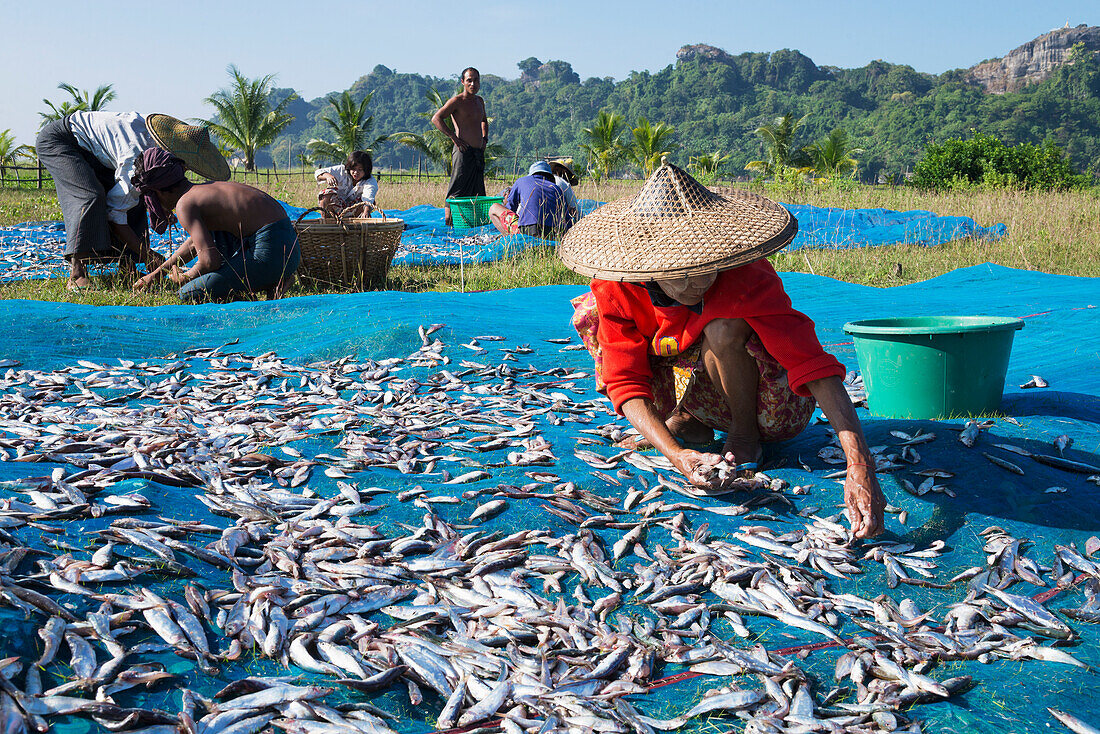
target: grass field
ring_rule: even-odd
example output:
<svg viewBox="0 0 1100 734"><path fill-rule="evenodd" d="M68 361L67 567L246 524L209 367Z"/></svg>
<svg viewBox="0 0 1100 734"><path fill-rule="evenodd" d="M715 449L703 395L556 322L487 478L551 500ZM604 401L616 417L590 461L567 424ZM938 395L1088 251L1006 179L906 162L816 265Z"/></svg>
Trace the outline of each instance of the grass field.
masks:
<svg viewBox="0 0 1100 734"><path fill-rule="evenodd" d="M906 187L874 187L843 183L839 185L817 184L785 189L766 187L763 193L782 202L841 208L883 208L902 211L921 209L944 215L971 216L983 227L1002 221L1008 228L1009 236L992 243L962 240L935 247L905 245L837 251L811 250L778 253L770 259L779 271L809 272L859 284L886 287L928 279L961 267L990 262L1009 267L1078 276L1100 277L1100 197L1093 191L1035 193L1006 190L977 190L930 193ZM551 247L529 249L512 259L486 264L468 264L460 271L459 266L393 267L386 288L411 291L485 290L555 284L582 284L588 281L562 267ZM63 280L0 284L0 297L98 304L162 305L178 302L173 288L136 296L122 280L108 276L98 290L75 294L65 291ZM51 190L0 189L0 226L61 218L56 199ZM443 182L388 183L383 181L379 201L386 209L405 209L420 204L441 205L445 187ZM297 206L310 206L315 200L316 186L310 181L284 180L261 185L269 193ZM576 188L579 197L607 201L636 191L641 182L585 183ZM317 292L296 286L289 295L306 295Z"/></svg>

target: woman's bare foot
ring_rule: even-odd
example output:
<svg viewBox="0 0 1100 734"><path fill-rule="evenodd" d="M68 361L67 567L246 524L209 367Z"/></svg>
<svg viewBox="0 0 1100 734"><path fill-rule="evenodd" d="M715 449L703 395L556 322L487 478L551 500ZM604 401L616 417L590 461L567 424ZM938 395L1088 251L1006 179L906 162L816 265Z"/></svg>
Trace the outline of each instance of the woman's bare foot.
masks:
<svg viewBox="0 0 1100 734"><path fill-rule="evenodd" d="M684 443L693 444L708 444L714 440L714 431L686 411L675 411L666 421L666 426L673 436ZM625 437L615 445L619 447L638 451L652 449L653 447L649 441L642 436L633 434Z"/></svg>
<svg viewBox="0 0 1100 734"><path fill-rule="evenodd" d="M714 441L714 434L713 430L686 411L677 410L666 420L666 425L673 436L686 443L697 444L706 444Z"/></svg>
<svg viewBox="0 0 1100 734"><path fill-rule="evenodd" d="M752 441L731 435L727 437L722 449L722 456L732 455L734 459L731 463L744 467L743 471L749 472L750 476L755 473L763 459L763 448L758 441Z"/></svg>

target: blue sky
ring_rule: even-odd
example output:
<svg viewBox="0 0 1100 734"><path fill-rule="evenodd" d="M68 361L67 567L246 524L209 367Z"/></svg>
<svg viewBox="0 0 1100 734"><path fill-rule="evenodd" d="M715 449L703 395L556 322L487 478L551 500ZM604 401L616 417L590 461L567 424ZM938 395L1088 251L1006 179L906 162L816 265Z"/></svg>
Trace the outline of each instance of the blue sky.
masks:
<svg viewBox="0 0 1100 734"><path fill-rule="evenodd" d="M64 93L55 87L64 80L86 90L111 82L119 95L110 109L168 113L183 118L208 116L213 111L201 101L227 82L226 66L233 62L249 77L276 73L278 86L295 88L307 100L346 88L379 63L401 72L451 76L467 65L508 78L518 77L517 62L530 56L569 61L581 78L610 76L620 80L634 70L656 71L675 61L675 52L686 43L709 43L732 53L797 48L819 64L855 68L876 59L908 64L919 71L937 73L996 57L1041 34L1067 23L1100 25L1100 4L1093 0L920 0L794 0L703 2L696 0L585 0L445 2L426 0L289 2L285 0L166 3L155 0L108 2L64 0L12 2L2 4L6 38L0 46L0 130L11 128L19 142L33 143L45 97L60 102Z"/></svg>

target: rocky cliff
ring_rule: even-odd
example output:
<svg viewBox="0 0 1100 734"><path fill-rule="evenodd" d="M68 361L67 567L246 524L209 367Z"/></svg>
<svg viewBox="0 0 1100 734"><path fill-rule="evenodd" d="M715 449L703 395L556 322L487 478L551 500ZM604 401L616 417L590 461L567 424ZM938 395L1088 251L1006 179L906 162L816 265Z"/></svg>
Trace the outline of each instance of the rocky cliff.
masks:
<svg viewBox="0 0 1100 734"><path fill-rule="evenodd" d="M1082 24L1073 28L1067 27L1051 31L1015 49L1002 58L985 61L969 69L967 78L979 85L987 92L998 94L1016 91L1029 84L1040 82L1050 76L1054 69L1068 60L1072 47L1078 43L1083 43L1086 50L1095 53L1100 50L1100 28Z"/></svg>
<svg viewBox="0 0 1100 734"><path fill-rule="evenodd" d="M686 45L680 48L676 55L678 61L689 61L696 58L714 61L730 62L734 59L730 54L719 48L705 44L695 44L693 45Z"/></svg>

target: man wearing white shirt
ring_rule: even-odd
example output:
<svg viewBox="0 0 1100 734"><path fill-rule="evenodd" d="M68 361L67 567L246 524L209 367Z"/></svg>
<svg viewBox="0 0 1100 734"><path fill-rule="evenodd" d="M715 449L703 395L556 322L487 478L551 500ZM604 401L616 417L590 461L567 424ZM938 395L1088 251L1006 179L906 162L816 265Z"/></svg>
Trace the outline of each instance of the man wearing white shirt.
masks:
<svg viewBox="0 0 1100 734"><path fill-rule="evenodd" d="M161 147L183 159L188 168L208 178L223 180L229 178L229 168L203 128L188 125L167 115L142 115L136 112L76 112L42 127L36 142L37 156L54 180L65 223L66 237L65 257L70 261L69 290L79 290L91 286L87 270L88 261L117 257L129 264L144 262L150 270L163 262L164 257L149 248L146 213L140 197L130 181L135 161L146 148Z"/></svg>

